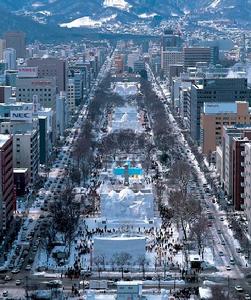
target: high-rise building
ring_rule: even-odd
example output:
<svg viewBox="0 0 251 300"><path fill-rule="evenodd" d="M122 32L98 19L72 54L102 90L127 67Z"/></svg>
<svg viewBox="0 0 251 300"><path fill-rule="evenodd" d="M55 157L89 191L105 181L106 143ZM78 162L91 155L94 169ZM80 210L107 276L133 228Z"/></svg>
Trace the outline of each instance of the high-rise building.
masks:
<svg viewBox="0 0 251 300"><path fill-rule="evenodd" d="M63 91L67 91L67 80L68 70L67 61L56 58L50 57L48 58L32 58L27 61L27 66L30 67L38 67L38 76L42 78L50 77L54 77L56 78L56 82L57 92Z"/></svg>
<svg viewBox="0 0 251 300"><path fill-rule="evenodd" d="M13 141L11 136L7 134L0 134L0 237L5 232L12 219L15 208L15 198L14 188L13 165Z"/></svg>
<svg viewBox="0 0 251 300"><path fill-rule="evenodd" d="M181 51L169 50L167 51L161 51L161 69L163 70L164 74L165 75L169 77L169 76L170 68L169 70L170 65L180 64L183 65L183 54Z"/></svg>
<svg viewBox="0 0 251 300"><path fill-rule="evenodd" d="M70 78L68 81L68 93L67 91L68 106L69 112L74 112L76 107L75 98L75 86L74 79Z"/></svg>
<svg viewBox="0 0 251 300"><path fill-rule="evenodd" d="M3 60L7 65L7 69L10 70L16 70L17 66L16 61L16 50L13 48L6 48L3 53Z"/></svg>
<svg viewBox="0 0 251 300"><path fill-rule="evenodd" d="M200 143L201 148L202 146L202 152L206 155L210 154L216 150L216 146L221 144L222 134L222 129L224 125L230 125L241 124L243 125L251 123L251 115L249 109L249 103L244 101L239 101L235 102L225 103L219 102L211 103L205 102L203 108L201 115L201 120L200 124L201 128Z"/></svg>
<svg viewBox="0 0 251 300"><path fill-rule="evenodd" d="M189 128L193 139L199 141L200 139L200 118L204 103L206 102L210 103L221 102L225 102L246 101L251 104L251 90L247 84L247 79L243 78L220 78L216 79L203 79L200 84L196 83L192 84L190 93L189 98L190 111L190 115L188 116Z"/></svg>
<svg viewBox="0 0 251 300"><path fill-rule="evenodd" d="M0 86L0 103L7 103L9 99L12 95L12 90L11 86Z"/></svg>
<svg viewBox="0 0 251 300"><path fill-rule="evenodd" d="M37 179L38 174L39 162L39 133L38 129L34 129L34 130L23 133L18 133L16 132L13 136L13 163L15 168L27 168L28 170L30 181L31 183L35 183Z"/></svg>
<svg viewBox="0 0 251 300"><path fill-rule="evenodd" d="M222 152L222 164L221 179L221 183L226 194L231 198L233 195L233 139L236 138L244 138L248 136L250 136L251 131L251 127L250 126L236 125L232 125L230 126L223 126L222 133L222 140L221 144Z"/></svg>
<svg viewBox="0 0 251 300"><path fill-rule="evenodd" d="M248 223L248 232L250 236L251 234L251 183L251 142L247 143L245 143L245 150L244 167L245 165L244 174L244 208Z"/></svg>
<svg viewBox="0 0 251 300"><path fill-rule="evenodd" d="M44 107L47 108L51 108L55 110L56 104L56 79L54 78L17 78L16 83L16 97L17 101L21 102L32 103L35 95L36 96L38 97L38 103Z"/></svg>
<svg viewBox="0 0 251 300"><path fill-rule="evenodd" d="M235 210L243 210L244 208L244 177L245 163L244 165L245 157L245 144L250 142L251 134L251 132L246 132L243 136L239 137L233 137L232 154L233 161L232 162L233 166L232 167L232 195L234 207Z"/></svg>
<svg viewBox="0 0 251 300"><path fill-rule="evenodd" d="M0 61L3 60L3 53L6 47L6 41L4 39L0 39Z"/></svg>
<svg viewBox="0 0 251 300"><path fill-rule="evenodd" d="M57 96L56 103L56 122L57 134L63 137L64 131L68 125L68 104L67 97L66 93L62 92Z"/></svg>
<svg viewBox="0 0 251 300"><path fill-rule="evenodd" d="M7 32L6 34L5 32L4 38L6 41L6 47L15 49L17 58L25 58L26 56L26 46L25 37L26 37L25 33L21 32Z"/></svg>
<svg viewBox="0 0 251 300"><path fill-rule="evenodd" d="M175 32L174 31L170 29L166 29L163 34L162 36L161 43L161 47L163 51L167 50L169 48L176 47L180 47L182 43L182 41L179 35L175 34Z"/></svg>
<svg viewBox="0 0 251 300"><path fill-rule="evenodd" d="M212 59L212 51L210 47L185 47L183 48L184 62L184 68L186 69L189 67L196 67L197 63L203 62L209 65L211 63Z"/></svg>
<svg viewBox="0 0 251 300"><path fill-rule="evenodd" d="M122 73L124 70L124 56L121 54L117 54L114 58L113 66L115 70L116 73Z"/></svg>

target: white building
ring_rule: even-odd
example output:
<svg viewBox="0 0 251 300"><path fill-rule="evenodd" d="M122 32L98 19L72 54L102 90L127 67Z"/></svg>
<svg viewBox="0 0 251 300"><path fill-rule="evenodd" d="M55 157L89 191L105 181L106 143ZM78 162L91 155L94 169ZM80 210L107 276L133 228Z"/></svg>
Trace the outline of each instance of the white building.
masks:
<svg viewBox="0 0 251 300"><path fill-rule="evenodd" d="M134 63L139 60L140 56L138 51L134 51L136 52L130 53L128 54L127 61L127 66L133 69L134 67Z"/></svg>
<svg viewBox="0 0 251 300"><path fill-rule="evenodd" d="M56 104L56 80L54 77L46 78L29 78L25 77L27 78L17 78L16 85L16 95L17 101L21 102L25 102L32 103L35 95L38 99L38 103L42 106L46 108L51 108L55 110Z"/></svg>
<svg viewBox="0 0 251 300"><path fill-rule="evenodd" d="M248 231L251 236L251 143L246 143L245 146L245 156L244 167L245 165L244 174L244 208L245 212L248 222Z"/></svg>
<svg viewBox="0 0 251 300"><path fill-rule="evenodd" d="M6 48L3 52L3 60L7 65L8 70L16 70L17 66L16 61L16 50L12 48Z"/></svg>
<svg viewBox="0 0 251 300"><path fill-rule="evenodd" d="M35 181L38 175L39 159L39 127L37 118L34 117L33 112L33 103L21 103L16 105L10 111L10 116L6 120L1 123L0 133L7 134L7 133L12 134L13 138L13 168L27 168L29 173L31 183Z"/></svg>
<svg viewBox="0 0 251 300"><path fill-rule="evenodd" d="M68 125L68 121L69 117L68 112L68 107L67 96L65 92L61 92L60 95L57 95L56 102L56 121L57 135L63 136L64 132Z"/></svg>
<svg viewBox="0 0 251 300"><path fill-rule="evenodd" d="M117 284L117 300L137 300L141 299L142 295L142 285L143 285L142 281L136 282L138 281L129 281L131 282L125 281L118 281Z"/></svg>
<svg viewBox="0 0 251 300"><path fill-rule="evenodd" d="M15 133L13 136L13 157L14 167L17 168L27 168L30 176L30 180L33 184L36 180L38 175L39 161L39 134L38 130L31 130L33 131L22 133Z"/></svg>
<svg viewBox="0 0 251 300"><path fill-rule="evenodd" d="M6 47L6 41L4 39L0 39L0 60L3 60L3 54Z"/></svg>
<svg viewBox="0 0 251 300"><path fill-rule="evenodd" d="M169 50L171 51L161 51L161 69L163 70L164 74L164 75L169 76L169 66L172 65L180 64L183 65L183 53L179 51L173 51Z"/></svg>
<svg viewBox="0 0 251 300"><path fill-rule="evenodd" d="M68 94L67 92L68 104L69 112L74 112L75 110L75 84L74 79L69 79L68 84Z"/></svg>

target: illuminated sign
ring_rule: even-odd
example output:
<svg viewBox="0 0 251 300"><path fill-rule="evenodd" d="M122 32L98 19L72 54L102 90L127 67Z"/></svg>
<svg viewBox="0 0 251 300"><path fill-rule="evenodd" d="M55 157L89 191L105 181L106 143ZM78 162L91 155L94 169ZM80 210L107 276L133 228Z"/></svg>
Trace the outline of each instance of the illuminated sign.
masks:
<svg viewBox="0 0 251 300"><path fill-rule="evenodd" d="M23 78L34 78L38 77L38 67L18 67L18 77Z"/></svg>
<svg viewBox="0 0 251 300"><path fill-rule="evenodd" d="M16 111L11 111L10 114L10 119L14 121L21 121L32 122L32 112L28 112L27 110L14 110Z"/></svg>

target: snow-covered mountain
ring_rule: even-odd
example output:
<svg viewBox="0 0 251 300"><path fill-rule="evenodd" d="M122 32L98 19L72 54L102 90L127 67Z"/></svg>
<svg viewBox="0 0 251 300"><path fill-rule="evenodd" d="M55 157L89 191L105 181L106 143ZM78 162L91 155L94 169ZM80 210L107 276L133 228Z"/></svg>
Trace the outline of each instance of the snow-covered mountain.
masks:
<svg viewBox="0 0 251 300"><path fill-rule="evenodd" d="M198 0L194 1L188 0L20 0L16 1L12 0L0 0L0 13L2 7L10 12L28 17L39 23L50 24L54 26L62 24L67 27L72 27L85 25L89 26L99 26L106 22L113 22L128 23L139 20L150 19L159 16L164 19L174 16L180 16L186 14L194 14L203 18L228 18L234 20L245 20L250 21L249 18L251 11L251 0Z"/></svg>

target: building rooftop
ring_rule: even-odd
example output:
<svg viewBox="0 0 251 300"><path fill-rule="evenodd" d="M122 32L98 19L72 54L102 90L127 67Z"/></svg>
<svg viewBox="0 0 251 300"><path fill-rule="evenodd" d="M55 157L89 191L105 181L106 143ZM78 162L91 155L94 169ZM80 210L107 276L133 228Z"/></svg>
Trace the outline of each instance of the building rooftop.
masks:
<svg viewBox="0 0 251 300"><path fill-rule="evenodd" d="M0 134L0 148L3 147L6 142L10 139L10 135L8 134Z"/></svg>
<svg viewBox="0 0 251 300"><path fill-rule="evenodd" d="M213 114L217 114L230 113L234 114L237 113L237 103L235 102L225 102L227 103L220 102L216 102L212 103L208 102L205 102L203 108L203 113L208 115Z"/></svg>

